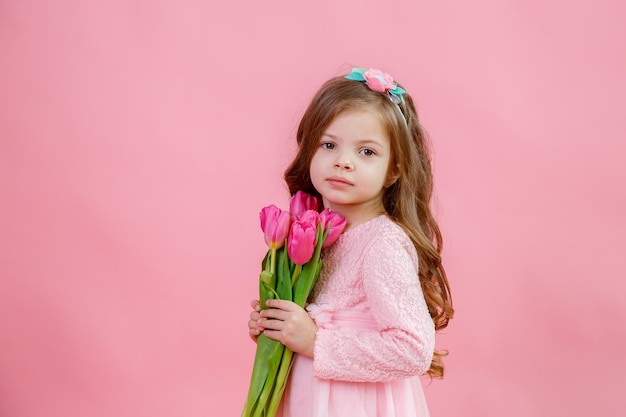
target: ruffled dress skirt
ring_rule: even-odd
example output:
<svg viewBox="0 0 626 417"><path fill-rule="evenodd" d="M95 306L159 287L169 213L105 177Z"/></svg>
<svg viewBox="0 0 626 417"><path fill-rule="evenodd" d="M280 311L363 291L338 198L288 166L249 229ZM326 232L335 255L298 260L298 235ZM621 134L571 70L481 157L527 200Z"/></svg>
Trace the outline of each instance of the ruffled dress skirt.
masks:
<svg viewBox="0 0 626 417"><path fill-rule="evenodd" d="M428 417L429 413L419 377L414 377L388 382L356 382L320 379L313 376L313 359L296 354L277 417ZM338 327L376 329L376 323L372 318L349 312L334 312L331 323Z"/></svg>

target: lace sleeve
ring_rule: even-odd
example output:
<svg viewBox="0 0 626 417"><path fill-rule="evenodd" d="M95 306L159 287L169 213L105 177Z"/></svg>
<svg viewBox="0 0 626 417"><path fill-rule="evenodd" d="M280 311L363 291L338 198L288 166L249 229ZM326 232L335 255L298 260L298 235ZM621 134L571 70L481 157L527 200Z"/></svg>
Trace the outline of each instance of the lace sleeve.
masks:
<svg viewBox="0 0 626 417"><path fill-rule="evenodd" d="M393 235L378 238L366 251L362 269L363 287L372 314L376 321L378 330L319 329L316 338L314 356L314 375L320 378L350 381L385 382L422 374L429 369L434 349L435 330L426 305L417 274L417 256L411 242L404 236Z"/></svg>

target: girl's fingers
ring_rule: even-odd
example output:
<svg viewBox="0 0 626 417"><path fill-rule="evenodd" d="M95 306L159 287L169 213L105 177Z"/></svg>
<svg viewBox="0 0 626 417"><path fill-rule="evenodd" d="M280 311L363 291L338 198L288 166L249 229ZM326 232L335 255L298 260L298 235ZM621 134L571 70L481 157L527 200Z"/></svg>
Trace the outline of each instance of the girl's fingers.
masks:
<svg viewBox="0 0 626 417"><path fill-rule="evenodd" d="M248 323L249 331L249 335L251 339L255 342L257 342L258 337L265 328L259 324L260 317L260 304L258 300L252 300L250 304L253 310L250 314L250 319Z"/></svg>
<svg viewBox="0 0 626 417"><path fill-rule="evenodd" d="M267 332L268 330L273 331L281 331L285 326L283 321L279 320L267 320L266 323L263 323L263 332Z"/></svg>
<svg viewBox="0 0 626 417"><path fill-rule="evenodd" d="M273 319L284 320L289 316L290 312L276 308L272 308L261 311L259 314L260 318Z"/></svg>
<svg viewBox="0 0 626 417"><path fill-rule="evenodd" d="M266 301L267 307L271 307L277 309L288 311L293 311L298 308L302 308L293 302L288 300L276 299L271 299Z"/></svg>
<svg viewBox="0 0 626 417"><path fill-rule="evenodd" d="M263 332L265 336L271 339L279 341L282 343L282 334L280 331L266 330Z"/></svg>
<svg viewBox="0 0 626 417"><path fill-rule="evenodd" d="M262 319L257 327L263 330L268 330L266 329L275 330L282 330L285 326L285 321L278 319Z"/></svg>

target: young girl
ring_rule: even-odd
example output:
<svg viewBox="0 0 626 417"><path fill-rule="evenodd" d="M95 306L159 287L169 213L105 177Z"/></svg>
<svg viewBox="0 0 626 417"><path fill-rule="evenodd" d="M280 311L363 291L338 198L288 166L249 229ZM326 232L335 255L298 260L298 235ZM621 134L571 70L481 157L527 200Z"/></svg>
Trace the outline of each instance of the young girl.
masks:
<svg viewBox="0 0 626 417"><path fill-rule="evenodd" d="M337 242L323 253L323 269L306 310L287 300L268 300L269 309L259 312L258 302L253 300L248 331L254 340L262 331L268 337L280 341L297 354L278 415L284 417L413 417L429 415L418 376L426 372L435 377L443 377L442 353L434 351L435 331L445 328L453 314L449 287L440 256L442 241L440 231L429 206L433 185L430 157L424 132L419 122L412 99L389 75L377 70L354 69L349 75L332 78L323 85L304 114L297 133L298 153L285 173L285 179L292 194L299 190L321 197L324 206L347 218L347 227Z"/></svg>

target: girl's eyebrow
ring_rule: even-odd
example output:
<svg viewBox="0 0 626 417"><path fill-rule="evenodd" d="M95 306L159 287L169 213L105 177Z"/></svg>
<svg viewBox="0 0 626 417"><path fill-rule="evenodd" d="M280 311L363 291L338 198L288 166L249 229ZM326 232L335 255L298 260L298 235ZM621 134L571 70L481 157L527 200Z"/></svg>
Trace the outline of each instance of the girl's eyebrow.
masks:
<svg viewBox="0 0 626 417"><path fill-rule="evenodd" d="M360 145L373 145L383 147L385 146L380 142L375 139L363 139L356 142Z"/></svg>
<svg viewBox="0 0 626 417"><path fill-rule="evenodd" d="M364 138L366 139L361 139L357 141L358 146L359 145L377 145L383 147L383 143L378 140L369 138ZM334 140L338 140L338 136L326 132L321 136L324 137L328 137Z"/></svg>

